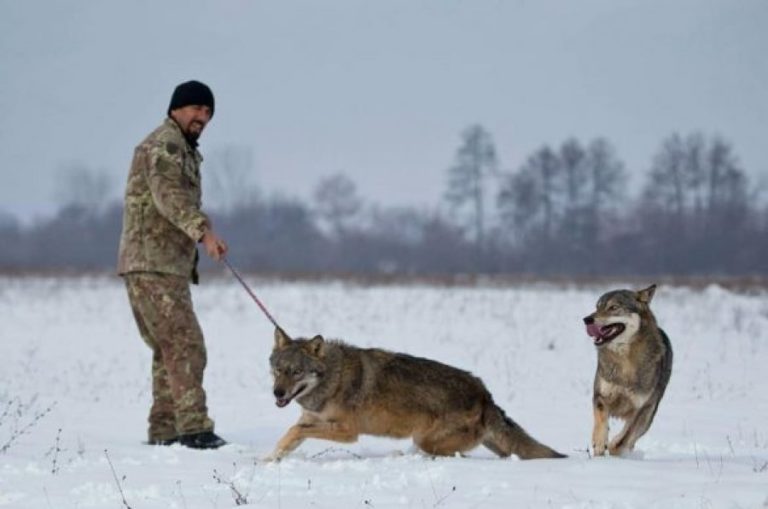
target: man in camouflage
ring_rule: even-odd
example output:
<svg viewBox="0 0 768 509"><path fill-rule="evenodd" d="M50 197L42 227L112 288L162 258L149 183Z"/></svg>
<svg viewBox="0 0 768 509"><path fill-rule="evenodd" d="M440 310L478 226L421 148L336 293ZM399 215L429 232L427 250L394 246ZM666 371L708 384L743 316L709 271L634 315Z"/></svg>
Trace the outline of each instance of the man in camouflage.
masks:
<svg viewBox="0 0 768 509"><path fill-rule="evenodd" d="M207 359L203 335L193 310L189 282L197 283L197 243L202 243L208 255L218 261L227 253L227 245L214 231L210 220L201 210L201 185L200 168L202 157L197 149L197 140L214 113L214 99L209 87L197 81L188 81L175 88L165 121L136 147L126 189L122 230L118 261L118 273L124 278L132 310L142 338L152 350L153 403L149 415L148 444L168 445L178 442L191 448L216 448L227 443L213 432L214 423L208 415L205 392L202 386L203 374Z"/></svg>

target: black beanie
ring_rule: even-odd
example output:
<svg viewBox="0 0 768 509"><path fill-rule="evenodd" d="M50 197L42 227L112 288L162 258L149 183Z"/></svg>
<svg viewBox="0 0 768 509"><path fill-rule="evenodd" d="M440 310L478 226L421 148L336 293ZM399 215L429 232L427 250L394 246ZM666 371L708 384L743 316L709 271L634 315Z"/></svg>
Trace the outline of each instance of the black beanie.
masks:
<svg viewBox="0 0 768 509"><path fill-rule="evenodd" d="M214 111L214 97L209 87L198 81L192 80L180 84L176 87L172 95L168 110L169 117L172 110L190 105L201 105L210 107L212 118Z"/></svg>

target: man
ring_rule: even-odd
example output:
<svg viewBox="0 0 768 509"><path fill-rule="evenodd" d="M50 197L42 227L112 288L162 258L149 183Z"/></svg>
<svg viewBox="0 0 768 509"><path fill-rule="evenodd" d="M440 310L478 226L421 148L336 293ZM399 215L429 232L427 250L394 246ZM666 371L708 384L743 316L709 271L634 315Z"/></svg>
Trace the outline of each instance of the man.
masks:
<svg viewBox="0 0 768 509"><path fill-rule="evenodd" d="M213 432L215 424L208 415L205 392L202 387L203 373L207 360L204 339L192 306L189 282L197 283L197 243L202 243L207 254L216 261L227 253L227 245L216 233L209 218L201 210L201 188L200 165L203 159L197 149L197 140L214 113L214 96L206 85L196 81L189 81L176 86L168 110L168 118L136 147L126 189L122 232L119 249L118 272L124 278L132 310L141 336L152 350L153 403L149 414L148 443L154 445L169 445L177 442L188 447L202 449L218 448L227 442Z"/></svg>

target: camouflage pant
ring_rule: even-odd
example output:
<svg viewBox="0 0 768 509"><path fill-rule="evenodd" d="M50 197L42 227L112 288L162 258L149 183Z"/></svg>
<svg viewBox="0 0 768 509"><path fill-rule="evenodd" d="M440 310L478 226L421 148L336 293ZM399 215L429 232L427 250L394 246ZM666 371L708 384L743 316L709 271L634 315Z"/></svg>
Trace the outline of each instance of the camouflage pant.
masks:
<svg viewBox="0 0 768 509"><path fill-rule="evenodd" d="M203 374L207 359L203 336L193 309L188 281L183 277L165 274L144 272L126 274L124 277L132 310L142 338L153 351L152 371L153 387L153 404L150 411L148 435L150 440L170 439L178 435L213 430L214 422L207 416L206 395L202 386Z"/></svg>

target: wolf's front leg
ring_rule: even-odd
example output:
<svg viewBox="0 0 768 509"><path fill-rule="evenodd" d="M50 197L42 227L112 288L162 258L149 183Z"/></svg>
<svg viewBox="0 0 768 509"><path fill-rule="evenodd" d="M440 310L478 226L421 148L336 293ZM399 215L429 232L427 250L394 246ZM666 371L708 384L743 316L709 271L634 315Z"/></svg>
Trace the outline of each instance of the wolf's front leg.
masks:
<svg viewBox="0 0 768 509"><path fill-rule="evenodd" d="M620 456L628 449L627 444L627 438L630 432L633 420L635 419L635 415L626 420L623 428L610 442L608 446L608 451L611 456Z"/></svg>
<svg viewBox="0 0 768 509"><path fill-rule="evenodd" d="M269 461L278 461L301 445L304 439L299 432L300 425L298 424L291 427L278 442L274 450L266 459Z"/></svg>
<svg viewBox="0 0 768 509"><path fill-rule="evenodd" d="M604 456L608 444L609 426L609 415L604 403L596 398L593 405L594 423L592 435L592 440L593 452L595 456Z"/></svg>
<svg viewBox="0 0 768 509"><path fill-rule="evenodd" d="M618 456L633 450L636 442L649 428L655 413L655 405L646 405L637 411L627 420L622 432L613 439L609 445L609 454Z"/></svg>
<svg viewBox="0 0 768 509"><path fill-rule="evenodd" d="M280 440L270 458L274 460L279 460L294 450L307 438L315 438L328 440L345 443L352 443L357 441L359 433L356 428L344 423L334 422L301 422L291 427L285 435Z"/></svg>

